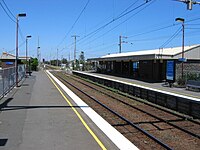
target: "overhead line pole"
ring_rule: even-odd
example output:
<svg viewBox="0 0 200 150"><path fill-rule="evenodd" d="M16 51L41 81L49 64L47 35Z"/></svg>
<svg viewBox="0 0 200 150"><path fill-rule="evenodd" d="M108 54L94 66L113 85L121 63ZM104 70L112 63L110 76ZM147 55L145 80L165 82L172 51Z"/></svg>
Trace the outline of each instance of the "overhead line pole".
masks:
<svg viewBox="0 0 200 150"><path fill-rule="evenodd" d="M71 36L74 37L75 42L73 43L75 44L74 47L74 67L76 67L76 43L77 37L81 37L76 35L75 35Z"/></svg>
<svg viewBox="0 0 200 150"><path fill-rule="evenodd" d="M57 65L55 66L58 66L58 48L57 51Z"/></svg>
<svg viewBox="0 0 200 150"><path fill-rule="evenodd" d="M129 37L125 37L120 35L119 38L119 53L121 53L122 47L122 43L128 43L124 41L122 41L122 38L127 38Z"/></svg>

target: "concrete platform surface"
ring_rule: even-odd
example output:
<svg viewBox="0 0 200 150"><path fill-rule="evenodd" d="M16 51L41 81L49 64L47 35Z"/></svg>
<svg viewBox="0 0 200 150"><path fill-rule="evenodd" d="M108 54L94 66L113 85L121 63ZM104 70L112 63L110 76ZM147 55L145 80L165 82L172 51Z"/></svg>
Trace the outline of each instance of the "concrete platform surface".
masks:
<svg viewBox="0 0 200 150"><path fill-rule="evenodd" d="M123 81L125 82L134 84L143 86L156 89L159 90L160 90L172 93L181 95L190 97L200 99L200 92L198 92L186 90L186 88L181 88L173 87L171 88L163 82L164 83L150 83L146 82L133 79L126 78L120 77L109 75L97 73L95 73L87 72L93 75L98 75L96 76L104 77L116 80Z"/></svg>
<svg viewBox="0 0 200 150"><path fill-rule="evenodd" d="M66 102L54 85L51 82L47 76L42 70L38 72L34 72L31 76L21 83L21 87L13 89L11 93L8 94L8 96L0 100L0 149L5 150L62 150L66 149L73 150L97 150L101 148L91 135L83 125L70 106ZM118 149L91 120L87 118L86 123L90 125L93 131L99 139L107 149ZM78 110L81 108L73 106Z"/></svg>

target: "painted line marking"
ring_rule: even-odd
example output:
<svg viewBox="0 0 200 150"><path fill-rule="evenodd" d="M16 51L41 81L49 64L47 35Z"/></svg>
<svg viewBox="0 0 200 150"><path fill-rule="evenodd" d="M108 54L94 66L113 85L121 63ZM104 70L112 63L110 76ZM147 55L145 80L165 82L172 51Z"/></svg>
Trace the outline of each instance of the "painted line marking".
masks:
<svg viewBox="0 0 200 150"><path fill-rule="evenodd" d="M106 149L105 147L95 134L87 124L82 117L78 111L74 108L72 104L63 93L53 80L45 71L46 74L57 89L60 93L62 96L73 110L80 120L85 127L95 140L101 148L101 149L106 150Z"/></svg>
<svg viewBox="0 0 200 150"><path fill-rule="evenodd" d="M98 114L90 107L84 102L75 94L60 81L48 71L47 72L58 85L66 92L68 96L72 98L72 99L77 105L78 106L88 106L86 107L81 107L82 110L93 122L114 144L119 148L117 149L124 150L138 150L138 148L125 137L118 131L112 126L104 119Z"/></svg>

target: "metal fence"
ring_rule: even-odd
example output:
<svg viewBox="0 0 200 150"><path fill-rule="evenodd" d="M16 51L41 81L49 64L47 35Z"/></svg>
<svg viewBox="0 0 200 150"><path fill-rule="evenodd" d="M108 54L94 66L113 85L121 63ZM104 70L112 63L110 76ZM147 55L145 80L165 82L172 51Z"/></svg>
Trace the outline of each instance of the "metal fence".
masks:
<svg viewBox="0 0 200 150"><path fill-rule="evenodd" d="M0 69L0 98L4 97L4 95L10 91L16 84L16 72L15 67L9 67L11 68ZM25 76L25 65L19 65L18 68L18 82L22 80Z"/></svg>

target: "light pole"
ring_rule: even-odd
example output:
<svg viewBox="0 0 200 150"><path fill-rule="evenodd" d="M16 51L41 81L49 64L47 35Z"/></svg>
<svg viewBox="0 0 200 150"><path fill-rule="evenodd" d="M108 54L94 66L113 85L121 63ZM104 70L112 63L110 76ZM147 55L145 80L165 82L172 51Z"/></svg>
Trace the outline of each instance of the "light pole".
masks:
<svg viewBox="0 0 200 150"><path fill-rule="evenodd" d="M184 61L184 31L185 25L184 24L185 20L182 18L176 18L177 23L178 22L181 22L182 24L182 60L181 58L182 62L182 69L181 67L182 70L181 72L182 76L182 80L183 78L183 77L184 63L183 65Z"/></svg>
<svg viewBox="0 0 200 150"><path fill-rule="evenodd" d="M38 63L40 63L39 56L39 51L40 47L38 45L37 50L37 55Z"/></svg>
<svg viewBox="0 0 200 150"><path fill-rule="evenodd" d="M19 17L26 17L26 14L24 13L22 14L17 14L16 19L16 54L15 65L16 69L15 67L16 71L16 87L18 87L18 32L19 26L18 21L19 23Z"/></svg>
<svg viewBox="0 0 200 150"><path fill-rule="evenodd" d="M32 37L29 35L30 36L26 36L26 73L31 69L27 69L31 66L27 65L29 64L27 60L28 54L28 39ZM27 75L26 76L27 78Z"/></svg>

